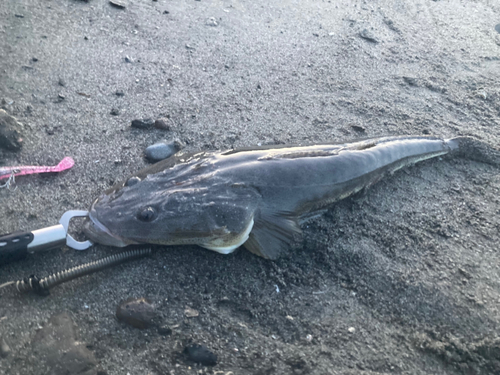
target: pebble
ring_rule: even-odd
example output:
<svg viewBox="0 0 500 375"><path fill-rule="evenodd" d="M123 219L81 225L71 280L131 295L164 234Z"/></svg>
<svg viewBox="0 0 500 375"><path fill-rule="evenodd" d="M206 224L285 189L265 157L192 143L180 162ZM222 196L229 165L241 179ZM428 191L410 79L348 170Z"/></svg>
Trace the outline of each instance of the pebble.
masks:
<svg viewBox="0 0 500 375"><path fill-rule="evenodd" d="M162 335L167 336L172 334L172 328L168 326L162 326L158 328L158 334Z"/></svg>
<svg viewBox="0 0 500 375"><path fill-rule="evenodd" d="M362 38L372 43L379 43L379 42L372 32L367 29L363 29L359 34L361 38Z"/></svg>
<svg viewBox="0 0 500 375"><path fill-rule="evenodd" d="M12 151L19 151L21 148L23 140L22 139L22 127L20 123L14 117L9 115L4 109L0 109L0 148Z"/></svg>
<svg viewBox="0 0 500 375"><path fill-rule="evenodd" d="M115 92L115 95L121 97L125 95L123 91L121 91L119 90Z"/></svg>
<svg viewBox="0 0 500 375"><path fill-rule="evenodd" d="M351 128L355 131L359 133L365 133L366 131L366 129L362 126L356 125L352 125Z"/></svg>
<svg viewBox="0 0 500 375"><path fill-rule="evenodd" d="M124 62L131 63L133 62L133 59L128 56L125 56L124 60L126 61Z"/></svg>
<svg viewBox="0 0 500 375"><path fill-rule="evenodd" d="M154 124L155 128L161 129L164 130L170 130L169 120L165 118L159 118L161 119L157 119Z"/></svg>
<svg viewBox="0 0 500 375"><path fill-rule="evenodd" d="M113 6L120 9L124 9L126 8L126 4L124 2L116 0L109 0L109 3Z"/></svg>
<svg viewBox="0 0 500 375"><path fill-rule="evenodd" d="M418 86L418 82L416 78L407 76L403 76L403 79L408 85L413 86Z"/></svg>
<svg viewBox="0 0 500 375"><path fill-rule="evenodd" d="M152 161L158 161L163 160L169 157L177 152L177 149L174 142L166 143L160 142L162 143L157 143L150 146L145 149L145 154L148 159Z"/></svg>
<svg viewBox="0 0 500 375"><path fill-rule="evenodd" d="M217 362L217 356L209 350L206 346L202 345L198 345L194 344L186 347L184 351L187 355L190 360L196 363L199 363L206 366L214 366Z"/></svg>
<svg viewBox="0 0 500 375"><path fill-rule="evenodd" d="M187 306L184 311L185 316L188 317L198 317L199 315L199 311L196 310L188 306Z"/></svg>
<svg viewBox="0 0 500 375"><path fill-rule="evenodd" d="M110 112L110 114L114 116L118 116L120 113L120 111L116 108L112 108Z"/></svg>
<svg viewBox="0 0 500 375"><path fill-rule="evenodd" d="M43 369L43 373L54 375L97 375L97 362L92 352L88 350L85 344L76 340L76 336L77 328L68 313L63 313L52 316L42 329L38 331L32 341L32 351L29 353L36 358L39 364L40 369Z"/></svg>
<svg viewBox="0 0 500 375"><path fill-rule="evenodd" d="M0 339L0 358L5 358L11 353L11 349L3 339Z"/></svg>
<svg viewBox="0 0 500 375"><path fill-rule="evenodd" d="M131 122L131 126L135 128L144 129L150 128L154 126L154 122L152 119L148 118L146 119L136 119Z"/></svg>
<svg viewBox="0 0 500 375"><path fill-rule="evenodd" d="M355 327L349 327L348 330L349 333L354 333L356 331Z"/></svg>
<svg viewBox="0 0 500 375"><path fill-rule="evenodd" d="M495 30L499 33L500 33L500 23L495 26Z"/></svg>
<svg viewBox="0 0 500 375"><path fill-rule="evenodd" d="M60 86L65 87L66 85L66 83L64 79L60 78L59 77L58 83Z"/></svg>
<svg viewBox="0 0 500 375"><path fill-rule="evenodd" d="M129 299L123 302L117 307L116 316L119 320L127 324L140 329L144 329L154 325L154 320L157 316L156 307L147 299L142 297L137 299Z"/></svg>
<svg viewBox="0 0 500 375"><path fill-rule="evenodd" d="M218 26L218 22L216 21L215 17L211 17L206 21L206 25L211 26L213 27Z"/></svg>

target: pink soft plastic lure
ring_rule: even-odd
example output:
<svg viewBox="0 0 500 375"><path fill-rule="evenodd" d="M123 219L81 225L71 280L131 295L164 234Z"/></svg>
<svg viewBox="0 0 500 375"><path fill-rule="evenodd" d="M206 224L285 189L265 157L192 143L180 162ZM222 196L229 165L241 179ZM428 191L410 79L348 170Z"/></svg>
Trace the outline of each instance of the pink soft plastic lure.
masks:
<svg viewBox="0 0 500 375"><path fill-rule="evenodd" d="M54 166L16 166L0 167L0 179L11 178L24 175L53 172L60 172L71 168L75 164L74 160L70 157L64 157L58 165Z"/></svg>

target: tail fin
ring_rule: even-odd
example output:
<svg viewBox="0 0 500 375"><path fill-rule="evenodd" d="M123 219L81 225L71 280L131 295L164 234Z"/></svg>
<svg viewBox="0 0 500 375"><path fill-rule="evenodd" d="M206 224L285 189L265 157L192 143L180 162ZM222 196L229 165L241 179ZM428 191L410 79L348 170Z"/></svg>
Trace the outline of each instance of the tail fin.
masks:
<svg viewBox="0 0 500 375"><path fill-rule="evenodd" d="M500 166L500 151L481 141L470 137L458 137L446 140L446 142L449 146L451 150L451 153L467 159L485 163L496 166Z"/></svg>

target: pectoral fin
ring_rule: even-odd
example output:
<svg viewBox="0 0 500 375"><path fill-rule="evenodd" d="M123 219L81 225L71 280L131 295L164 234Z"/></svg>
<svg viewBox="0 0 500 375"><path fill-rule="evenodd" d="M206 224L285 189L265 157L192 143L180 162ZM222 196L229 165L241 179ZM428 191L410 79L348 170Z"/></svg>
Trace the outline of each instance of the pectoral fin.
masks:
<svg viewBox="0 0 500 375"><path fill-rule="evenodd" d="M260 211L254 218L255 223L247 241L243 244L247 249L253 253L268 259L276 259L284 252L288 249L293 239L293 236L301 233L297 218L289 213Z"/></svg>

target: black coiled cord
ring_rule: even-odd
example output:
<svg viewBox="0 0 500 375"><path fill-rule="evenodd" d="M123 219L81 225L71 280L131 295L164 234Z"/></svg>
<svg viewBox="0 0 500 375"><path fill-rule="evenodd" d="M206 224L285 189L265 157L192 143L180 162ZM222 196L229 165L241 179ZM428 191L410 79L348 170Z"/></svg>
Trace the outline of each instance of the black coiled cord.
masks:
<svg viewBox="0 0 500 375"><path fill-rule="evenodd" d="M111 267L130 260L139 258L151 254L151 248L146 249L137 249L129 250L94 261L58 272L41 279L34 275L32 275L16 282L15 283L17 290L22 293L33 291L38 294L48 294L48 290L53 287L62 283Z"/></svg>

